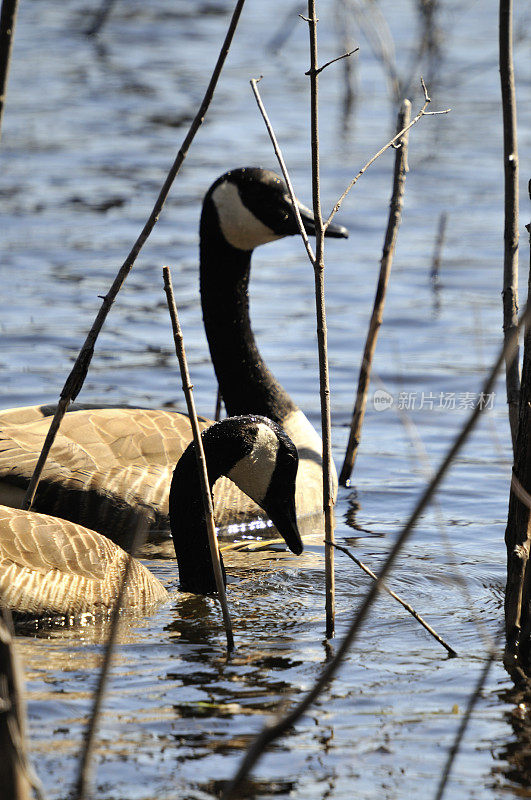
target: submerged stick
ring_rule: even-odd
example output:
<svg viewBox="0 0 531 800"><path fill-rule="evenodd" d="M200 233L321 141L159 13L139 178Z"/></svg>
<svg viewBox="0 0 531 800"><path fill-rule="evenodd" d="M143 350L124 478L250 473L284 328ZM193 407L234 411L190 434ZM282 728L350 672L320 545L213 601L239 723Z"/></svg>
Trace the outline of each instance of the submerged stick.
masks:
<svg viewBox="0 0 531 800"><path fill-rule="evenodd" d="M74 800L85 800L88 796L92 775L92 761L103 701L107 685L110 668L114 653L122 610L123 600L131 572L135 554L146 537L147 531L147 520L140 518L135 528L130 551L127 558L124 571L115 602L112 608L110 629L104 652L103 660L96 689L94 693L92 711L88 721L79 763L78 772L73 794Z"/></svg>
<svg viewBox="0 0 531 800"><path fill-rule="evenodd" d="M0 133L1 130L7 87L12 48L14 33L18 4L18 0L2 0L2 4L0 14Z"/></svg>
<svg viewBox="0 0 531 800"><path fill-rule="evenodd" d="M518 190L519 171L518 160L516 107L512 39L512 0L500 0L499 11L499 53L501 90L503 114L504 208L505 213L504 234L503 309L503 323L504 339L508 340L516 336L515 328L518 320L518 243L519 239ZM518 425L520 382L519 369L519 361L518 357L506 363L506 388L513 453L516 448ZM514 344L518 349L518 338Z"/></svg>
<svg viewBox="0 0 531 800"><path fill-rule="evenodd" d="M397 131L406 130L397 143L398 147L395 157L393 187L386 233L384 243L377 288L359 375L357 394L352 417L350 433L345 456L339 479L340 485L347 485L354 466L361 437L361 432L365 413L373 359L379 330L382 323L387 287L389 281L396 243L403 207L405 182L408 169L407 157L409 132L407 126L410 120L411 102L404 100L398 116Z"/></svg>
<svg viewBox="0 0 531 800"><path fill-rule="evenodd" d="M449 449L441 464L421 496L407 522L400 532L383 565L377 578L365 596L334 656L328 663L310 691L279 720L275 724L266 726L253 742L243 759L236 774L224 790L221 800L230 800L245 778L268 746L285 733L297 722L331 681L362 626L383 582L391 570L399 553L409 538L420 517L430 502L452 463L469 437L486 405L478 404L473 410ZM494 386L498 373L505 358L513 348L513 342L505 342L483 385L483 395L490 394ZM519 321L518 329L531 320L531 313L526 310Z"/></svg>
<svg viewBox="0 0 531 800"><path fill-rule="evenodd" d="M23 500L22 508L31 508L44 466L55 437L68 406L79 394L87 374L92 358L97 338L118 293L131 270L139 253L152 231L160 215L172 185L183 163L193 139L202 123L211 101L237 26L245 0L237 0L227 33L206 91L198 111L179 150L148 219L103 301L102 305L62 390L60 399L29 485Z"/></svg>
<svg viewBox="0 0 531 800"><path fill-rule="evenodd" d="M196 456L206 520L211 557L218 595L221 605L227 640L227 646L230 653L234 648L234 640L221 567L218 544L215 527L212 498L208 476L207 465L201 438L193 393L193 385L190 380L183 338L174 297L170 271L168 267L163 267L164 287L166 294L171 321L176 352L180 367L183 391L186 399L187 407L194 438Z"/></svg>
<svg viewBox="0 0 531 800"><path fill-rule="evenodd" d="M457 652L449 645L441 637L415 610L410 604L405 601L384 583L382 583L381 588L400 604L431 634L447 651L451 657L457 657ZM352 560L368 575L374 580L378 579L377 575L359 559L347 548L334 543L334 547L347 555Z"/></svg>
<svg viewBox="0 0 531 800"><path fill-rule="evenodd" d="M448 215L444 210L440 215L437 236L435 244L430 275L431 281L435 290L439 288L440 269L442 257L442 253L446 234Z"/></svg>

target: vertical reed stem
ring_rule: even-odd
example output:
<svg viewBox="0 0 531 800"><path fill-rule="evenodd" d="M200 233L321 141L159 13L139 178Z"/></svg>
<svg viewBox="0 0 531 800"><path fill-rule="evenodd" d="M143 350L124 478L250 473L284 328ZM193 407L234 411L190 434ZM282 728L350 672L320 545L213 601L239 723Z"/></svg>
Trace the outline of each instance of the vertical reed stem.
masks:
<svg viewBox="0 0 531 800"><path fill-rule="evenodd" d="M23 698L23 680L18 660L15 651L11 616L8 611L0 608L0 781L0 799L5 800L27 800L31 797L30 784L27 772L25 725L25 708Z"/></svg>
<svg viewBox="0 0 531 800"><path fill-rule="evenodd" d="M518 241L519 237L518 190L519 167L518 160L516 106L513 60L512 25L512 0L500 0L499 13L499 50L501 89L503 117L504 180L505 188L504 262L503 291L503 327L505 340L515 337L518 318ZM506 360L506 387L512 443L515 452L518 426L520 380L519 373L518 341L516 337L515 356Z"/></svg>
<svg viewBox="0 0 531 800"><path fill-rule="evenodd" d="M1 129L6 96L10 62L18 4L18 0L3 0L0 13L0 132Z"/></svg>
<svg viewBox="0 0 531 800"><path fill-rule="evenodd" d="M308 17L310 41L311 130L312 174L312 188L316 238L316 253L314 263L318 347L323 451L323 504L325 528L325 590L326 634L327 638L333 637L335 629L335 607L334 552L333 544L334 536L333 492L331 477L332 467L330 393L327 348L327 333L324 278L324 230L320 200L319 124L318 115L318 81L317 22L315 0L308 0Z"/></svg>
<svg viewBox="0 0 531 800"><path fill-rule="evenodd" d="M407 169L407 154L409 130L406 130L398 143L400 148L396 149L393 187L387 228L384 243L377 288L360 370L357 393L352 419L349 439L345 456L339 479L340 485L347 486L355 462L361 437L361 432L365 413L373 359L379 330L382 323L387 287L389 281L398 231L401 219L404 197L404 192ZM411 106L410 100L404 100L398 116L397 131L401 131L409 125Z"/></svg>
<svg viewBox="0 0 531 800"><path fill-rule="evenodd" d="M513 668L523 668L527 675L531 675L531 577L529 567L529 560L531 549L531 326L527 319L525 329L522 377L520 393L520 412L509 504L505 541L507 550L507 581L505 595L505 614L506 636L505 663L508 670L512 673ZM526 226L529 233L530 257L528 281L528 308L531 298L531 222ZM529 188L531 200L531 180Z"/></svg>
<svg viewBox="0 0 531 800"><path fill-rule="evenodd" d="M195 450L205 512L210 550L218 595L221 605L227 640L227 646L230 653L234 648L234 642L232 628L221 567L213 511L212 497L209 482L206 461L197 416L193 394L193 385L190 380L183 338L174 297L170 271L168 267L163 267L164 287L166 294L171 319L176 352L181 372L182 386L186 401L195 444Z"/></svg>

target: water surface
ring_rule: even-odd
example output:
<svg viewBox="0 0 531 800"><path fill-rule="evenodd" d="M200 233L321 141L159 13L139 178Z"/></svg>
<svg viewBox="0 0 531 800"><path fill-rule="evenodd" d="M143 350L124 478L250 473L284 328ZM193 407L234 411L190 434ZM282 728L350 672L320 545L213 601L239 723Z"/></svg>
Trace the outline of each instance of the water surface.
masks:
<svg viewBox="0 0 531 800"><path fill-rule="evenodd" d="M3 407L55 401L105 292L143 225L203 92L227 24L230 2L117 2L99 40L83 36L92 8L82 1L27 0L19 10L1 153L3 311L0 320ZM453 108L449 116L425 118L412 132L405 209L375 362L376 378L393 399L393 408L377 412L370 398L353 485L339 493L337 539L377 570L426 481L424 459L436 466L460 427L500 343L503 200L496 2L439 3L440 59L414 69L413 110L421 106L417 75L429 75L433 109ZM452 660L404 611L384 597L378 602L340 673L292 734L273 746L257 767L248 796L344 800L433 796L446 754L485 659L486 647L501 625L505 563L503 538L511 457L502 382L489 411L439 492L439 508L425 514L389 581L460 653ZM170 602L151 617L123 627L97 750L97 796L106 800L217 796L221 782L232 775L247 745L272 714L310 687L337 645L324 640L323 545L316 535L299 559L279 549L226 554L237 652L227 663L219 610L212 600L177 593L177 565L167 556L144 562L174 589ZM161 265L171 265L198 409L212 415L216 388L202 327L197 286L197 232L202 194L219 174L234 166L257 164L275 168L275 159L247 81L263 73L262 93L301 199L310 201L307 31L293 6L249 0L215 98L159 222L110 314L80 401L184 408L162 288ZM390 151L363 177L339 215L351 239L327 243L327 292L335 459L340 467L386 224L393 155ZM29 634L19 640L27 676L31 752L49 800L68 796L106 630L89 626ZM319 416L312 272L300 242L291 238L260 249L252 262L252 318L261 348L273 371L316 425ZM321 117L324 207L329 208L354 173L391 134L396 113L380 60L352 21L352 36L362 49L356 58L356 101L345 126L342 64L328 69L322 76ZM447 795L457 800L531 796L517 767L516 710L505 671L497 660L478 704L453 772ZM527 12L521 9L516 54L523 198L531 143L531 85ZM408 75L418 38L414 3L380 3L394 38L399 73ZM338 638L370 581L345 556L337 554ZM319 30L322 62L343 50L334 3L322 3ZM434 294L429 273L439 217L444 210L449 218L438 293ZM280 30L290 35L277 52L270 45ZM402 405L417 434L403 425Z"/></svg>

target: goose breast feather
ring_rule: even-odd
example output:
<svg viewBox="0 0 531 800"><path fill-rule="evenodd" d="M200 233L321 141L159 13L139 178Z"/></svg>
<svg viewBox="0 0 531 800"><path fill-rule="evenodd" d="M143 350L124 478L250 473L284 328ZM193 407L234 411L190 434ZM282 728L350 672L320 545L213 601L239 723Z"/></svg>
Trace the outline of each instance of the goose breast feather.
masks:
<svg viewBox="0 0 531 800"><path fill-rule="evenodd" d="M82 526L52 516L0 506L0 603L20 614L56 617L69 616L111 608L117 595L126 564L127 554L107 538ZM167 592L162 583L134 558L123 604L143 614L168 597Z"/></svg>

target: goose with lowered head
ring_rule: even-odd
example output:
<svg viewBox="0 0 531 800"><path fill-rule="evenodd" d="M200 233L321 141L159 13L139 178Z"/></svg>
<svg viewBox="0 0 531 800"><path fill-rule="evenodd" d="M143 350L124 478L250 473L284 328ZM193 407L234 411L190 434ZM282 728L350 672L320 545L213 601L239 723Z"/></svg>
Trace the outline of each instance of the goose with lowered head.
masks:
<svg viewBox="0 0 531 800"><path fill-rule="evenodd" d="M200 286L204 323L214 366L228 415L258 413L278 422L295 442L300 458L296 501L299 518L320 511L322 492L321 440L314 428L268 369L257 348L250 322L248 289L252 252L257 246L298 232L295 215L284 181L272 171L257 168L239 168L226 173L215 182L205 195L200 224ZM45 468L33 508L92 527L124 544L138 514L148 514L152 527L167 527L169 489L173 467L192 437L189 419L183 414L161 410L73 406L65 417ZM48 429L54 406L32 406L0 412L0 503L19 506ZM213 492L217 524L246 521L261 514L259 507L240 492L228 478L220 479ZM315 233L312 212L300 204L299 208L307 233ZM346 228L330 224L325 235L332 237L347 237ZM211 422L202 418L203 428Z"/></svg>
<svg viewBox="0 0 531 800"><path fill-rule="evenodd" d="M126 564L127 554L103 535L77 524L47 515L0 506L0 605L11 609L18 617L49 618L106 612L114 603ZM294 444L276 423L259 416L244 416L225 419L204 431L202 436L211 487L218 477L225 475L265 511L295 554L300 554L303 548L295 517L295 486L298 458ZM169 503L172 533L179 570L180 588L184 591L204 594L216 591L194 445L190 444L181 456L173 475ZM145 613L169 596L162 582L134 558L123 604L138 613Z"/></svg>

